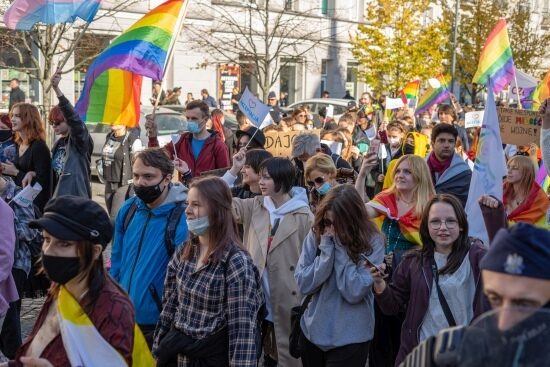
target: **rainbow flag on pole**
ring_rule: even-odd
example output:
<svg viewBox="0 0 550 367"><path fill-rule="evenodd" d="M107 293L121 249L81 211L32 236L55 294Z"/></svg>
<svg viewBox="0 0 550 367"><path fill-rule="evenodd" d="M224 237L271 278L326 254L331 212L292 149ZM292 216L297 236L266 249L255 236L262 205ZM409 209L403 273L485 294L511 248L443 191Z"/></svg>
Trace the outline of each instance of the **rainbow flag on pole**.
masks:
<svg viewBox="0 0 550 367"><path fill-rule="evenodd" d="M152 10L113 41L94 61L90 66L87 73L82 93L76 105L76 109L84 121L111 124L121 124L131 127L138 125L140 111L141 81L143 76L156 80L162 80L176 36L179 31L187 3L187 0L169 0Z"/></svg>
<svg viewBox="0 0 550 367"><path fill-rule="evenodd" d="M473 83L487 85L490 78L494 89L494 93L498 93L504 89L515 77L515 69L507 29L507 24L505 19L500 19L489 35L484 45L480 58L477 71L473 79Z"/></svg>
<svg viewBox="0 0 550 367"><path fill-rule="evenodd" d="M548 71L543 80L539 84L533 92L531 96L531 100L533 101L533 110L538 110L543 101L550 97L550 71Z"/></svg>
<svg viewBox="0 0 550 367"><path fill-rule="evenodd" d="M30 30L35 23L53 24L70 22L74 22L77 17L82 19L88 23L92 21L100 7L100 0L15 0L7 10L4 15L4 22L9 29L16 30Z"/></svg>
<svg viewBox="0 0 550 367"><path fill-rule="evenodd" d="M430 86L419 99L415 113L419 114L426 111L429 108L435 104L441 103L450 97L450 94L447 86L448 84L448 78L443 74L438 74L436 77L429 80L428 83Z"/></svg>

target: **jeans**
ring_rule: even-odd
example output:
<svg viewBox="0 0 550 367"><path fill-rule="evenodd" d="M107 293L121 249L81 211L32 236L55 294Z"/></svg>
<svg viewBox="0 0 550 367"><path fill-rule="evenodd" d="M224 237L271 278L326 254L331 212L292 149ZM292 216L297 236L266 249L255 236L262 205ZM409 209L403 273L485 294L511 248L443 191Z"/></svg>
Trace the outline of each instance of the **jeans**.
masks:
<svg viewBox="0 0 550 367"><path fill-rule="evenodd" d="M342 346L327 351L323 351L304 337L302 354L301 358L303 367L365 367L368 356L370 341Z"/></svg>

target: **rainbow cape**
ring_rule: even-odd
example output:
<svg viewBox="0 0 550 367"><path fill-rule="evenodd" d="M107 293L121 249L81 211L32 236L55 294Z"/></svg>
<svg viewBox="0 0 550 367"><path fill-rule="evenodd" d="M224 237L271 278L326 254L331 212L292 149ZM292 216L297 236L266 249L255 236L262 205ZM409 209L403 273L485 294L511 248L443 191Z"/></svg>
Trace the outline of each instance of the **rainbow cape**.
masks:
<svg viewBox="0 0 550 367"><path fill-rule="evenodd" d="M101 367L106 366L117 367L128 366L122 355L106 341L95 327L92 322L76 300L66 289L64 286L60 286L57 302L59 325L63 342L67 356L72 366ZM134 340L132 357L133 363L132 365L138 367L155 366L156 364L149 350L144 337L136 323L133 331L134 335Z"/></svg>
<svg viewBox="0 0 550 367"><path fill-rule="evenodd" d="M4 22L9 29L16 30L30 30L35 23L53 24L70 22L74 22L77 17L82 19L87 22L91 22L99 9L101 0L15 0L7 10L4 15Z"/></svg>
<svg viewBox="0 0 550 367"><path fill-rule="evenodd" d="M539 184L534 182L529 193L524 201L510 213L508 215L508 221L510 226L518 222L524 222L545 228L550 229L546 222L546 218L547 212L550 207L550 200ZM507 192L504 192L503 202L506 207L507 201Z"/></svg>
<svg viewBox="0 0 550 367"><path fill-rule="evenodd" d="M386 189L378 194L367 204L375 209L380 215L373 219L377 226L381 231L383 222L386 217L398 220L400 232L406 240L417 246L422 246L419 232L421 219L415 215L413 209L412 209L402 216L398 217L397 203L395 194L389 193Z"/></svg>
<svg viewBox="0 0 550 367"><path fill-rule="evenodd" d="M515 78L515 69L507 29L507 24L505 19L501 19L497 23L495 27L489 35L483 47L480 57L477 71L473 79L473 83L485 85L491 78L494 92L499 93Z"/></svg>
<svg viewBox="0 0 550 367"><path fill-rule="evenodd" d="M533 102L532 110L538 110L543 101L550 97L550 71L548 71L544 78L538 85L532 93L530 97Z"/></svg>
<svg viewBox="0 0 550 367"><path fill-rule="evenodd" d="M416 114L419 114L428 110L433 105L441 103L450 97L450 94L448 88L448 79L443 74L439 74L434 78L429 81L430 86L419 99L416 109Z"/></svg>
<svg viewBox="0 0 550 367"><path fill-rule="evenodd" d="M142 77L146 77L156 80L162 80L171 50L175 41L175 35L179 30L187 2L183 0L169 0L152 10L113 41L94 61L90 66L87 73L82 93L76 105L76 109L84 121L112 124L121 124L132 127L138 125L140 112L141 82Z"/></svg>

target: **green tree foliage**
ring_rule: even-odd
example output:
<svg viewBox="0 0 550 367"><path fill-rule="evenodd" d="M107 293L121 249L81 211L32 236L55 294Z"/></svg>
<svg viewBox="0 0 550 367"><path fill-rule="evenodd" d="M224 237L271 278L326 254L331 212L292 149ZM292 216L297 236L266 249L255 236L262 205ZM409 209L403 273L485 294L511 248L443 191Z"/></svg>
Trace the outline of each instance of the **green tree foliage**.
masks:
<svg viewBox="0 0 550 367"><path fill-rule="evenodd" d="M360 73L364 80L378 92L389 91L395 94L408 82L416 78L427 79L444 70L446 51L448 40L449 25L442 21L431 19L426 15L431 1L425 0L374 0L368 4L366 12L366 23L359 26L358 32L355 36L351 36L354 57L359 61L362 66Z"/></svg>

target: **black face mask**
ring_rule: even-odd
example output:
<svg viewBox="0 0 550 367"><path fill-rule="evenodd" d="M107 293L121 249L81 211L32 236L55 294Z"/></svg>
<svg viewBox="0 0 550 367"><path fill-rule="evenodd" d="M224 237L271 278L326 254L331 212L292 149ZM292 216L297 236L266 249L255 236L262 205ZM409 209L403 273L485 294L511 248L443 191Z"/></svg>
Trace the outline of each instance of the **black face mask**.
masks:
<svg viewBox="0 0 550 367"><path fill-rule="evenodd" d="M45 270L47 276L50 280L59 284L65 284L78 275L80 271L80 261L79 257L63 257L53 256L42 254L42 263Z"/></svg>
<svg viewBox="0 0 550 367"><path fill-rule="evenodd" d="M406 143L403 149L403 154L407 155L408 154L414 154L414 145L413 145Z"/></svg>
<svg viewBox="0 0 550 367"><path fill-rule="evenodd" d="M12 135L13 135L11 130L0 130L0 142L2 142L12 137Z"/></svg>
<svg viewBox="0 0 550 367"><path fill-rule="evenodd" d="M153 202L160 197L166 186L161 189L160 185L164 179L164 176L159 183L155 185L151 186L134 186L134 190L136 194L136 196L142 200L147 204L149 204Z"/></svg>

